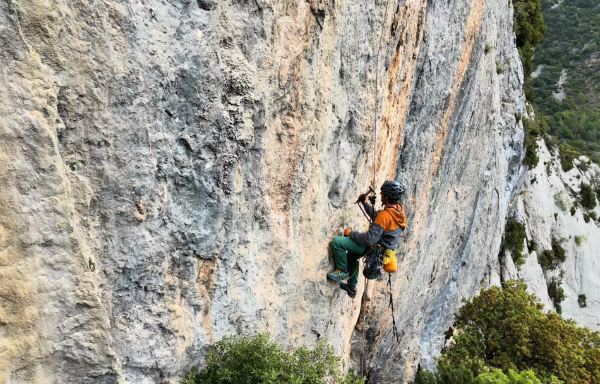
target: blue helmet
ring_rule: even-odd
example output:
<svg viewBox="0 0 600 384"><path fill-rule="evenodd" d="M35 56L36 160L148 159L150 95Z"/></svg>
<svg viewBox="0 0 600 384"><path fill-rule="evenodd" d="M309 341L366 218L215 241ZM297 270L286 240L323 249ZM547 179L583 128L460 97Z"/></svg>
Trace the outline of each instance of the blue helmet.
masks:
<svg viewBox="0 0 600 384"><path fill-rule="evenodd" d="M404 194L405 190L404 186L400 182L396 181L385 181L381 187L381 193L387 196L393 200L399 200L402 194Z"/></svg>

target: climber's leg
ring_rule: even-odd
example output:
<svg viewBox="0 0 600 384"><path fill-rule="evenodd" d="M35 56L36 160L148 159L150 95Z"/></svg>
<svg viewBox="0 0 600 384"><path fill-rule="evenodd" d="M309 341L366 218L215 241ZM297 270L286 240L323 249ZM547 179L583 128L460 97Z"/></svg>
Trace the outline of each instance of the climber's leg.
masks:
<svg viewBox="0 0 600 384"><path fill-rule="evenodd" d="M339 236L341 237L334 237L332 244L335 262L337 269L333 272L328 273L328 277L333 280L340 280L348 278L351 274L348 268L353 268L354 275L358 275L358 259L366 251L366 246L360 245L349 238Z"/></svg>
<svg viewBox="0 0 600 384"><path fill-rule="evenodd" d="M367 248L363 246L362 252L358 253L348 253L347 257L348 261L348 271L350 276L347 281L347 284L352 287L356 287L358 282L359 270L359 261L362 256Z"/></svg>

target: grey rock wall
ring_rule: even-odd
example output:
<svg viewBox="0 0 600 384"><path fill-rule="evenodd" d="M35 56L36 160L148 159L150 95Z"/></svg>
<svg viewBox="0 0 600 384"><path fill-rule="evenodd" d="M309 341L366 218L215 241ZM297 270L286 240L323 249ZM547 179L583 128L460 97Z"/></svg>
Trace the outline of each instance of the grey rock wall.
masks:
<svg viewBox="0 0 600 384"><path fill-rule="evenodd" d="M267 332L286 346L312 345L326 337L351 368L369 375L373 383L410 380L418 363L430 364L461 298L500 281L498 254L504 221L520 168L522 129L513 114L523 112L522 73L512 31L512 10L507 2L452 0L448 2L417 0L363 2L315 1L104 1L100 2L0 0L0 301L0 381L14 383L176 382L191 367L200 364L209 345L225 335ZM361 302L351 300L324 277L333 266L327 250L330 239L345 227L365 228L354 200L371 183L379 184L389 178L402 178L410 189L404 202L409 216L400 271L392 277L400 342L393 342L383 281L373 283L363 298L369 313L360 320ZM380 113L375 134L375 105ZM363 332L354 329L363 320Z"/></svg>
<svg viewBox="0 0 600 384"><path fill-rule="evenodd" d="M523 194L518 198L514 207L514 213L526 226L528 238L536 246L525 244L524 253L528 253L525 265L518 270L518 274L528 285L531 293L535 294L544 305L546 310L557 310L547 291L553 278L560 282L560 287L564 290L565 298L560 305L562 317L575 320L580 326L584 326L596 331L600 329L600 263L597 256L600 249L600 230L598 222L592 218L585 222L584 214L594 213L598 217L598 206L590 210L579 205L581 183L594 186L600 176L600 168L584 157L575 161L575 167L568 172L563 172L557 153L553 153L548 149L543 141L539 141L539 164L524 175ZM552 238L559 241L566 254L566 260L555 270L543 270L538 261L538 253L552 249ZM579 304L579 295L585 296L585 303ZM572 215L570 207L576 207Z"/></svg>

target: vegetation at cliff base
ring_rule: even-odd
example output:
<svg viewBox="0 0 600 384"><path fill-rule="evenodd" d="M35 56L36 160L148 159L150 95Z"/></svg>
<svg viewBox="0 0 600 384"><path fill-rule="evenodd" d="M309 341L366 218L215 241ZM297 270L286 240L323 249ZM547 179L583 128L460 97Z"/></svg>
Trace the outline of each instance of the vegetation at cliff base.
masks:
<svg viewBox="0 0 600 384"><path fill-rule="evenodd" d="M333 350L330 346L324 343L319 343L314 349L304 348L299 348L293 351L286 351L270 340L269 336L264 334L258 334L253 337L226 337L212 346L206 356L206 367L201 373L195 369L189 372L181 382L183 384L312 384L364 384L364 379L357 378L351 373L346 375L341 372L340 359L334 355Z"/></svg>
<svg viewBox="0 0 600 384"><path fill-rule="evenodd" d="M532 66L533 48L540 42L546 31L546 26L543 18L541 14L541 9L540 0L513 0L514 12L514 29L516 37L517 48L518 48L524 68L525 76L528 77L532 71Z"/></svg>
<svg viewBox="0 0 600 384"><path fill-rule="evenodd" d="M555 313L544 313L542 306L533 295L528 294L524 283L515 280L505 283L503 287L494 287L482 291L480 295L468 300L463 299L464 304L456 314L454 341L444 348L441 356L437 361L435 373L424 370L418 371L414 384L433 384L542 383L546 384L571 383L587 384L600 383L600 334L577 326L573 320L565 320Z"/></svg>
<svg viewBox="0 0 600 384"><path fill-rule="evenodd" d="M548 123L548 133L556 137L560 143L560 158L563 169L567 171L573 167L572 160L583 153L596 163L600 163L600 0L541 0L541 14L547 26L546 32L536 49L530 64L535 71L530 82L535 94L529 91L529 98L537 107L536 119L545 119ZM529 65L528 58L523 57L523 64L526 69Z"/></svg>

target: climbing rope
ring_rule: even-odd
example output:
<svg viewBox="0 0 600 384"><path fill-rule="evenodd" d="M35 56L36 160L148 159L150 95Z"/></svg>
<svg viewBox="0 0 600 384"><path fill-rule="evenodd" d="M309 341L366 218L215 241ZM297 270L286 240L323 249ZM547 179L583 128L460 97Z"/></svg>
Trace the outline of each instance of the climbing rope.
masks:
<svg viewBox="0 0 600 384"><path fill-rule="evenodd" d="M378 135L378 129L377 129L379 110L378 106L379 100L379 59L381 47L383 40L383 35L385 28L389 7L389 0L387 0L385 10L384 17L382 21L381 30L377 50L375 66L375 80L376 84L375 95L374 135L373 152L371 185L376 185L376 155ZM365 377L366 363L366 358L365 354L366 346L366 331L367 327L366 320L366 310L363 298L362 314L363 320L362 324L363 338L363 349L361 355L361 375ZM373 220L365 211L361 204L357 202L363 214L371 224ZM398 340L394 317L393 319L393 304L390 300L390 304L392 309L392 315L394 326L394 333L396 340ZM388 285L391 289L388 292L392 300L391 287L391 280L389 280ZM368 286L368 282L365 276L365 292L367 292Z"/></svg>
<svg viewBox="0 0 600 384"><path fill-rule="evenodd" d="M376 165L377 132L378 114L379 92L379 83L378 79L379 69L379 61L380 51L383 39L383 34L385 27L389 6L389 0L387 0L385 10L384 17L382 23L381 31L377 51L375 67L375 73L376 77L375 80L376 84L375 97L375 105L374 128L374 133L373 156L373 163L372 170L373 174L372 178L371 185L376 185L376 171L375 173Z"/></svg>
<svg viewBox="0 0 600 384"><path fill-rule="evenodd" d="M357 202L358 205L361 211L365 217L369 222L370 223L372 223L372 218L368 215L363 206L361 202Z"/></svg>
<svg viewBox="0 0 600 384"><path fill-rule="evenodd" d="M392 318L393 326L392 328L395 341L398 342L399 340L398 331L396 325L394 313L393 298L393 292L391 282L391 273L388 273L388 282L386 286L386 291L389 295L388 313L390 314Z"/></svg>

